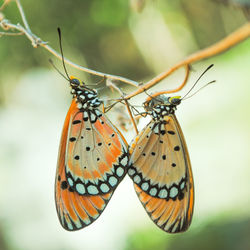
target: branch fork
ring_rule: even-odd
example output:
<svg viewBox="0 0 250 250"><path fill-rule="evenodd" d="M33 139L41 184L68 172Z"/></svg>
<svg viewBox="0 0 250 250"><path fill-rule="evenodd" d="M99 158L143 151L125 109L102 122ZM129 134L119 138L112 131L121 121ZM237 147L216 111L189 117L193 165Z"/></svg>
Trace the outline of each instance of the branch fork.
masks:
<svg viewBox="0 0 250 250"><path fill-rule="evenodd" d="M207 58L215 56L231 48L246 39L250 37L250 22L247 23L220 41L209 47L192 54L169 69L163 72L146 83L145 84L129 79L123 77L100 72L78 65L64 57L66 63L75 68L90 74L105 78L107 85L120 93L120 98L118 102L124 101L126 105L133 124L134 124L136 132L138 132L134 119L131 113L130 107L128 100L149 89L157 84L180 68L185 67L186 73L183 82L176 88L171 90L158 92L152 95L154 97L164 93L174 93L180 90L184 87L188 80L191 64ZM30 40L33 47L35 48L40 47L44 48L56 57L61 60L61 54L56 51L40 38L34 34L32 32L28 23L23 9L20 0L15 0L18 9L23 23L23 25L19 24L12 24L9 20L5 19L3 14L0 11L0 28L2 28L3 32L0 31L0 37L5 35L10 36L25 35ZM114 81L118 81L136 87L136 90L126 95L114 84ZM3 4L0 8L2 12L11 0L5 0Z"/></svg>

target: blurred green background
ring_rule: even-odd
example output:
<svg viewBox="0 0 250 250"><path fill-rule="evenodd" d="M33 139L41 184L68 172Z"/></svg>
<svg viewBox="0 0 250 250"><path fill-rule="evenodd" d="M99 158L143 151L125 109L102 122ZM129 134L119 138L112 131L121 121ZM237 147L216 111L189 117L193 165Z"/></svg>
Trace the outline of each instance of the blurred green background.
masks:
<svg viewBox="0 0 250 250"><path fill-rule="evenodd" d="M70 92L67 82L47 63L50 57L62 71L62 63L42 48L34 49L24 36L12 37L2 36L0 40L0 185L0 250L33 249L86 249L143 250L214 249L241 250L250 249L250 131L250 117L249 113L250 101L250 40L245 41L223 54L195 64L188 85L180 94L185 94L207 66L214 62L215 66L200 80L199 87L212 80L218 81L186 101L178 108L177 116L184 132L190 152L195 183L195 207L193 221L189 230L185 233L177 235L166 234L151 222L136 196L131 181L128 177L121 183L104 213L94 224L78 232L70 233L63 230L58 222L54 201L54 179L60 135L64 119L71 100ZM58 37L56 28L61 26L65 56L76 63L102 72L119 75L141 82L145 82L171 66L191 53L214 43L247 22L247 11L225 3L234 1L190 0L108 0L76 1L46 0L41 1L21 0L32 31L58 51ZM148 92L172 88L182 82L184 71L180 70ZM2 13L13 23L21 22L15 3L11 2ZM101 80L67 66L69 72L90 84ZM100 95L104 98L115 96L104 86L100 86ZM119 114L114 110L109 113L113 122L119 126ZM131 100L135 104L139 105L145 100L145 93ZM134 130L122 131L129 142L134 137ZM124 91L129 93L133 88L120 84ZM139 124L139 128L144 127L148 119L142 119ZM249 1L242 1L246 6L250 6ZM132 126L127 124L128 130Z"/></svg>

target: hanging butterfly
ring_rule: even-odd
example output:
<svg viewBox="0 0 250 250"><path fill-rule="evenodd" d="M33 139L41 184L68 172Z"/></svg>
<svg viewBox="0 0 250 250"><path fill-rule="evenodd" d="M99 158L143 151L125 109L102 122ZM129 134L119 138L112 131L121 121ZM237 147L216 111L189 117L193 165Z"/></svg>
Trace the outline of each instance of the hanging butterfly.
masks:
<svg viewBox="0 0 250 250"><path fill-rule="evenodd" d="M89 225L98 218L105 208L111 197L114 191L126 174L129 157L127 147L127 143L119 131L99 108L102 102L98 97L96 91L87 87L83 82L73 77L68 77L73 97L73 99L65 120L61 138L56 174L55 187L55 199L57 212L60 222L64 229L71 231L78 230ZM68 75L65 66L63 59L63 64L67 77Z"/></svg>
<svg viewBox="0 0 250 250"><path fill-rule="evenodd" d="M175 233L185 231L189 226L191 222L193 211L194 193L193 180L190 161L185 140L175 114L176 107L181 101L180 97L168 97L164 95L160 95L147 102L144 103L145 111L153 118L149 124L144 128L134 140L131 146L130 151L131 156L130 158L128 174L132 178L136 192L141 202L149 215L156 225L165 231L171 233Z"/></svg>
<svg viewBox="0 0 250 250"><path fill-rule="evenodd" d="M204 73L214 65L210 65L199 78L187 94L182 98L179 96L168 97L167 95L161 95L151 98L144 103L145 114L149 115L153 118L146 127L135 137L130 148L130 157L128 174L133 180L135 190L140 200L146 211L155 224L163 230L169 233L175 233L182 232L188 229L192 219L194 204L194 186L190 160L186 143L180 126L175 115L176 109L183 99L193 88Z"/></svg>

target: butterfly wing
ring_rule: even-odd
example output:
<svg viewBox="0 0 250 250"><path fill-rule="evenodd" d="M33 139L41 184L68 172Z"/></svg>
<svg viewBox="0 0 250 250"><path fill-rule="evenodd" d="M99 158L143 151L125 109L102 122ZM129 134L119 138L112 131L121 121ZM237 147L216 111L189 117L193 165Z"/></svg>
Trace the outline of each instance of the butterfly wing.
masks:
<svg viewBox="0 0 250 250"><path fill-rule="evenodd" d="M128 156L126 148L126 142L120 133L105 116L102 112L96 111L99 115L94 117L91 112L88 112L88 120L84 117L84 113L78 109L75 100L73 100L65 120L60 145L59 153L56 176L55 193L56 206L59 219L63 227L67 230L71 231L80 229L90 224L100 216L111 197L115 189L126 173L126 166L128 162ZM98 146L99 140L108 145L110 136L113 140L111 146ZM93 147L92 151L86 149L86 147ZM86 130L89 126L92 130ZM97 161L97 156L100 159ZM88 155L89 151L92 153Z"/></svg>
<svg viewBox="0 0 250 250"><path fill-rule="evenodd" d="M190 161L184 137L179 124L174 114L164 117L164 121L151 121L139 135L137 136L132 144L130 151L131 152L130 165L128 173L134 182L136 192L142 204L150 217L158 227L169 233L175 233L185 231L189 226L191 222L193 212L194 196L194 191L193 180Z"/></svg>

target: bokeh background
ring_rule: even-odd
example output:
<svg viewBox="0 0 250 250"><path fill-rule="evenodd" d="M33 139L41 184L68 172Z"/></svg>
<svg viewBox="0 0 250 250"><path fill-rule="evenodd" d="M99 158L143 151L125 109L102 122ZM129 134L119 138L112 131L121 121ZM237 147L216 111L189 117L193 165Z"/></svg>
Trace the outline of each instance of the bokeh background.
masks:
<svg viewBox="0 0 250 250"><path fill-rule="evenodd" d="M207 66L214 62L215 66L200 80L197 89L213 79L217 81L186 101L178 108L177 116L184 132L190 153L195 183L195 208L193 221L189 230L183 234L171 235L160 230L151 222L136 196L130 179L127 176L117 189L108 206L100 218L90 226L77 232L70 233L61 228L57 216L54 201L54 181L59 141L64 119L71 100L69 85L49 64L48 59L52 58L57 66L62 70L62 63L42 48L34 49L25 37L4 37L0 38L0 212L0 250L74 249L147 250L212 249L243 250L250 249L250 118L249 108L250 104L250 40L245 41L221 55L194 64L192 73L187 85L181 94L185 94ZM238 7L250 5L248 0L229 1L209 0L134 0L76 1L46 0L40 1L22 0L22 4L33 32L49 43L54 48L59 50L56 27L62 27L64 55L76 63L103 72L119 75L141 82L145 82L195 51L214 43L247 22L249 12ZM170 89L181 83L185 72L180 70L148 92ZM15 3L11 2L2 14L13 23L21 22ZM90 84L101 80L67 66L69 72ZM109 114L113 122L119 126L123 112L112 110ZM114 97L111 91L103 85L98 88L103 99ZM135 134L128 121L126 125L128 131L122 131L129 143ZM145 98L145 93L131 100L133 104L141 105ZM126 93L133 91L131 87L119 84ZM146 125L147 119L139 121L139 129Z"/></svg>

